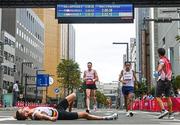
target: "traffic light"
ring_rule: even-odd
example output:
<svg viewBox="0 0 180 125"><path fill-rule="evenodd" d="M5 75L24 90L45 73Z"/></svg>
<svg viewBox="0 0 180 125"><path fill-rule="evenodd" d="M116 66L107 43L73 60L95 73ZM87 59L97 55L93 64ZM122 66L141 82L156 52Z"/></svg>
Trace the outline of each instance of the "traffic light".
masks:
<svg viewBox="0 0 180 125"><path fill-rule="evenodd" d="M13 65L13 71L16 72L16 65Z"/></svg>

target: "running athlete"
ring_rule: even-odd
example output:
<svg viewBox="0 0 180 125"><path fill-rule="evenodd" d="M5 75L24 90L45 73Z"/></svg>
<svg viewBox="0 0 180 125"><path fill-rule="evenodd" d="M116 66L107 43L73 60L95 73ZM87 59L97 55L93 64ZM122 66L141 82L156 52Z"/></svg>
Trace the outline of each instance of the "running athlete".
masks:
<svg viewBox="0 0 180 125"><path fill-rule="evenodd" d="M170 97L171 95L171 85L172 73L172 69L171 64L169 60L165 55L165 50L164 48L160 48L156 51L158 52L160 58L158 68L157 66L157 71L154 72L154 76L157 77L158 77L157 84L157 100L162 112L161 113L158 117L160 119L169 114L169 118L172 119L174 119L174 117L172 113L172 102ZM168 107L169 111L165 110L164 104L163 103L161 99L161 98L163 94L167 97L167 99Z"/></svg>
<svg viewBox="0 0 180 125"><path fill-rule="evenodd" d="M96 70L92 69L92 63L90 62L87 63L88 70L84 71L84 75L83 78L86 84L86 108L87 106L86 112L89 113L90 111L90 97L91 93L93 95L94 105L94 110L98 109L97 108L96 95L96 90L97 88L95 82L98 81L98 76Z"/></svg>
<svg viewBox="0 0 180 125"><path fill-rule="evenodd" d="M133 116L132 107L133 102L134 90L134 82L137 81L135 74L135 73L131 68L131 62L126 61L125 63L125 67L121 72L120 76L119 77L119 81L123 84L122 87L122 92L124 96L124 100L126 109L126 116ZM130 107L130 110L132 111L129 111L128 107Z"/></svg>
<svg viewBox="0 0 180 125"><path fill-rule="evenodd" d="M16 112L15 117L18 120L25 120L29 118L33 120L47 120L51 121L62 120L72 120L82 118L89 120L116 120L118 117L117 113L115 113L109 116L97 116L89 114L85 112L67 112L66 110L69 106L69 111L71 111L72 105L75 99L76 95L75 93L72 93L59 103L56 108L50 107L38 107L30 109L31 108L25 107L20 109Z"/></svg>

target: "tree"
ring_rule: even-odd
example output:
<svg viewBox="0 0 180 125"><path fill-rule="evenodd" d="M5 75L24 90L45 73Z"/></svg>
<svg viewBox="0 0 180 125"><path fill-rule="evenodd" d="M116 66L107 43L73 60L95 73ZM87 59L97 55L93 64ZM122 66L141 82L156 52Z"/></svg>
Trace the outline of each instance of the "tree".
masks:
<svg viewBox="0 0 180 125"><path fill-rule="evenodd" d="M178 35L174 38L176 38L176 41L180 42L180 36Z"/></svg>
<svg viewBox="0 0 180 125"><path fill-rule="evenodd" d="M72 60L71 59L69 60L62 59L60 63L58 64L57 69L57 74L59 83L63 83L62 84L65 90L67 89L68 91L68 95L70 92L71 91L72 93L74 88L78 88L80 84L81 80L80 78L81 74L80 69L78 64Z"/></svg>
<svg viewBox="0 0 180 125"><path fill-rule="evenodd" d="M107 98L104 94L99 91L96 91L96 94L97 102L104 105L107 105Z"/></svg>
<svg viewBox="0 0 180 125"><path fill-rule="evenodd" d="M136 83L136 86L134 91L135 93L135 97L140 97L143 93L147 93L148 91L147 85L146 81L144 81L140 83Z"/></svg>
<svg viewBox="0 0 180 125"><path fill-rule="evenodd" d="M174 79L174 76L172 80L173 86L174 91L175 91L180 88L180 75L176 76Z"/></svg>

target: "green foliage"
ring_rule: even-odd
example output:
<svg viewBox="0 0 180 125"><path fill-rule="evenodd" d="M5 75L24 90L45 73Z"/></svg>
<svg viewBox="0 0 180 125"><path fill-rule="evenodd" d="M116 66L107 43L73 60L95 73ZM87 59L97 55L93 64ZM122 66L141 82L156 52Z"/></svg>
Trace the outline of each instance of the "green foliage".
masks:
<svg viewBox="0 0 180 125"><path fill-rule="evenodd" d="M78 64L72 60L68 60L62 59L60 63L59 63L57 67L57 72L58 80L61 84L62 82L63 87L67 88L68 90L68 94L69 94L70 89L72 93L74 88L78 88L80 84L81 80L80 78L81 74L80 69Z"/></svg>
<svg viewBox="0 0 180 125"><path fill-rule="evenodd" d="M155 96L155 89L156 89L154 85L151 89L150 94L151 92L152 96L156 97Z"/></svg>
<svg viewBox="0 0 180 125"><path fill-rule="evenodd" d="M173 85L173 89L176 90L179 88L180 90L180 75L179 75L175 77L173 77L172 81Z"/></svg>
<svg viewBox="0 0 180 125"><path fill-rule="evenodd" d="M174 38L176 38L176 41L180 42L180 36L178 35Z"/></svg>
<svg viewBox="0 0 180 125"><path fill-rule="evenodd" d="M22 85L18 85L19 89L19 93L22 94L23 94L24 90L24 86Z"/></svg>
<svg viewBox="0 0 180 125"><path fill-rule="evenodd" d="M141 94L149 92L148 91L148 89L146 84L148 83L144 82L141 82L143 83L136 83L136 86L134 91L135 93L136 98L137 97L141 96Z"/></svg>
<svg viewBox="0 0 180 125"><path fill-rule="evenodd" d="M107 105L107 98L104 94L99 91L96 91L96 94L97 102L104 105Z"/></svg>
<svg viewBox="0 0 180 125"><path fill-rule="evenodd" d="M7 91L8 93L12 93L13 87L13 85L11 83L8 87Z"/></svg>

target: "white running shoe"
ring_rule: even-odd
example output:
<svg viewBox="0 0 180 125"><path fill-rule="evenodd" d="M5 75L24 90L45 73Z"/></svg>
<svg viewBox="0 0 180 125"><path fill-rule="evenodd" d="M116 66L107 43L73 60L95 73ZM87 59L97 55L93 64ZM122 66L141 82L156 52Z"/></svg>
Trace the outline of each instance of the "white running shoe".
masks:
<svg viewBox="0 0 180 125"><path fill-rule="evenodd" d="M166 110L165 111L161 111L163 112L158 116L158 119L161 119L167 115L168 115L169 112Z"/></svg>
<svg viewBox="0 0 180 125"><path fill-rule="evenodd" d="M126 112L126 117L129 117L130 115L130 113L128 112Z"/></svg>
<svg viewBox="0 0 180 125"><path fill-rule="evenodd" d="M119 114L115 113L109 116L105 116L104 119L105 120L117 120L118 119L118 115Z"/></svg>
<svg viewBox="0 0 180 125"><path fill-rule="evenodd" d="M94 111L97 111L97 106L95 104L93 107Z"/></svg>

